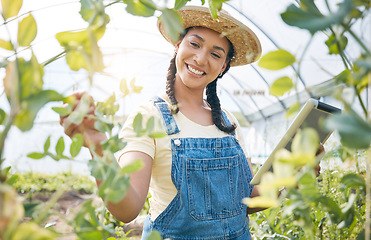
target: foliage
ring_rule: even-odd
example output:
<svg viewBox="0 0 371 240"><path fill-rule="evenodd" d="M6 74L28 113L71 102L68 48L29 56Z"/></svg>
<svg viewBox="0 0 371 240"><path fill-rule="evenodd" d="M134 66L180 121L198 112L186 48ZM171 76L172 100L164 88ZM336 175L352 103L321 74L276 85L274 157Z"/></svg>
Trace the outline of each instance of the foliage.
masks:
<svg viewBox="0 0 371 240"><path fill-rule="evenodd" d="M338 55L344 64L344 70L333 77L336 87L333 97L342 102L344 106L344 111L327 119L324 125L327 129L338 132L342 145L337 149L329 153L333 161L335 152L340 160L356 167L354 172L338 170L326 169L317 179L314 168L317 162L315 155L319 143L315 131L310 129L304 129L296 134L292 146L292 153L282 149L277 155L273 165L273 172L269 172L263 176L259 189L262 196L257 199L245 199L246 203L253 207L274 207L257 215L252 226L253 231L257 239L370 239L371 169L371 130L370 113L366 108L361 95L371 81L371 49L365 46L364 40L360 39L352 29L355 24L363 21L370 12L370 1L360 1L342 0L334 9L330 7L328 1L322 1L327 8L325 12L318 7L319 3L312 0L302 0L298 5L292 4L281 15L282 19L286 24L309 31L312 37L316 34L326 34L328 38L325 43L329 49L329 54ZM271 70L278 71L292 65L296 71L296 75L292 77L284 76L274 81L270 88L270 93L276 96L281 96L288 92L296 89L296 80L300 75L301 60L305 56L306 52L300 58L282 49L264 55L259 62L259 66ZM359 57L355 59L349 59L345 52L347 48L348 38L352 38L361 50ZM343 91L353 91L355 97L350 99L343 96ZM352 107L357 102L362 108L361 112L354 111ZM301 106L297 102L288 112L291 114ZM360 170L359 161L365 162L366 169ZM283 185L286 189L278 197L278 191ZM365 156L359 160L359 155Z"/></svg>
<svg viewBox="0 0 371 240"><path fill-rule="evenodd" d="M0 170L3 160L4 147L10 128L15 127L22 131L28 131L34 127L34 120L40 109L50 102L65 102L69 107L54 107L53 110L61 116L68 116L68 121L78 125L86 117L93 100L85 94L74 110L76 99L64 96L53 90L44 89L44 67L63 56L71 70L77 71L84 70L92 85L95 73L104 71L103 55L98 43L105 33L106 27L110 20L109 16L106 12L106 8L116 4L125 4L127 13L144 17L154 16L156 12L161 12L165 28L170 32L173 39L177 39L182 30L181 19L174 9L164 8L150 0L126 0L122 1L80 0L81 8L79 12L83 20L89 25L84 29L76 31L65 31L56 34L56 39L62 47L64 51L43 64L39 63L32 49L32 44L38 32L37 23L31 12L22 15L18 14L23 4L23 0L1 0L2 10L1 14L5 25L12 21L18 22L16 39L9 35L7 40L0 37L0 47L9 52L9 56L1 60L0 67L5 70L5 76L3 80L4 89L10 108L8 112L0 108ZM39 227L46 219L48 212L61 194L60 186L82 188L90 192L94 189L89 183L88 187L83 185L86 179L75 179L73 175L63 174L57 176L57 181L50 182L51 176L45 177L35 173L19 174L10 174L11 170L7 168L0 171L0 219L2 223L0 230L0 239L23 239L31 236L35 239L53 239L57 236L49 230ZM113 154L124 147L125 143L113 131L115 125L112 120L118 109L116 96L112 95L105 102L98 102L94 117L96 129L107 134L108 139L102 143L103 156L96 154L94 149L90 149L94 158L89 161L92 176L103 182L97 191L98 195L104 199L106 205L108 201L116 202L122 199L125 195L129 185L130 174L138 170L143 166L139 160L124 168L120 168ZM105 216L105 207L97 212L91 201L87 201L69 224L73 227L76 234L82 239L114 239L109 236L115 232L111 223L102 224L98 216ZM68 153L64 139L60 137L56 145L51 147L50 135L46 140L42 152L30 152L27 157L37 160L46 157L50 157L57 161L63 159L75 161L83 145L83 137L79 134L73 137ZM45 204L42 208L25 204L23 208L16 195L15 188L20 192L51 191L56 191L49 203ZM134 121L135 129L138 135L148 134L152 137L162 137L164 133L154 131L154 118L144 123L139 115ZM132 92L140 92L143 88L136 85L134 77L128 87L125 79L121 80L120 88L123 97ZM215 17L217 12L226 0L208 0L211 14ZM30 222L24 223L19 221L25 216L34 216ZM175 1L175 8L183 6L189 1ZM158 233L153 233L149 239L160 239ZM122 234L119 239L127 239Z"/></svg>
<svg viewBox="0 0 371 240"><path fill-rule="evenodd" d="M18 193L24 193L47 192L54 192L61 188L71 190L75 190L79 192L86 193L90 194L96 192L96 185L94 180L90 177L86 175L74 174L70 172L65 172L53 174L49 174L33 172L28 172L26 173L14 173L13 176L17 179L9 185L16 189Z"/></svg>
<svg viewBox="0 0 371 240"><path fill-rule="evenodd" d="M293 152L282 151L274 166L274 172L264 177L261 202L268 206L283 206L279 208L273 208L258 215L256 219L259 229L252 223L252 229L261 233L264 238L284 239L299 238L313 239L318 238L360 237L369 235L370 216L370 202L364 201L370 198L370 150L371 134L370 117L360 95L370 83L371 51L351 29L356 22L362 21L369 12L370 5L369 1L342 0L335 10L328 7L327 12L323 13L313 0L303 0L297 5L290 5L280 17L289 25L298 27L314 35L323 32L329 37L326 43L329 48L329 54L337 54L344 61L344 70L332 78L342 88L334 93L334 97L343 102L346 111L343 115L335 116L328 121L326 126L339 132L343 146L337 150L343 161L349 161L361 148L366 154L366 172L342 173L338 177L332 174L318 183L315 177L314 166L316 162L315 150L318 145L316 134L309 128L296 136ZM92 100L86 94L74 110L75 100L53 90L44 89L44 66L64 56L70 69L85 71L92 84L95 73L104 71L103 55L97 42L103 37L110 19L105 9L116 4L125 4L127 13L148 18L158 12L162 13L160 19L175 42L182 31L180 18L174 9L165 8L150 0L127 0L121 1L81 0L80 16L88 25L84 30L59 32L55 37L65 51L41 65L33 52L32 44L38 32L37 24L31 12L21 16L19 12L23 4L23 0L1 0L2 8L1 14L5 25L12 21L18 21L17 33L15 37L9 36L9 40L0 38L0 47L9 52L9 56L1 60L0 67L7 73L3 80L5 93L10 107L10 111L0 110L0 164L3 160L4 147L10 128L15 126L22 131L27 131L33 128L35 118L40 109L50 102L64 102L68 104L68 108L56 107L52 109L62 116L67 116L71 122L78 124L85 118ZM115 125L112 120L118 108L116 96L112 95L106 101L98 103L95 114L96 128L108 135L108 140L102 143L103 156L96 154L94 149L90 149L94 156L89 162L92 176L104 182L97 191L99 196L104 198L106 205L108 201L116 202L123 198L129 185L129 178L131 173L141 168L142 164L138 161L125 168L119 168L113 154L125 145L113 131ZM53 198L42 208L24 207L17 197L15 187L17 183L17 175L11 175L9 169L2 169L0 176L0 221L5 224L0 225L0 239L23 239L31 236L35 239L55 239L55 233L41 227L45 221L49 211L63 190L56 192ZM115 239L109 236L115 233L114 224L101 222L100 218L105 215L105 208L97 211L91 201L87 201L70 224L80 239ZM301 57L280 49L263 57L260 66L277 71L291 65L298 69L297 76L282 76L273 84L270 90L272 95L280 96L295 88L295 79L300 73ZM36 160L48 156L57 161L63 159L74 161L82 146L82 136L76 135L67 154L63 137L59 138L56 146L51 146L49 137L44 144L43 152L32 152L28 156ZM164 134L155 132L153 118L144 123L142 118L139 114L135 119L134 126L137 135L149 134L154 137L160 137ZM348 38L353 38L363 51L357 59L349 59L344 52L347 47ZM135 85L135 79L131 80L129 88L124 78L120 85L123 97L130 92L140 92L141 88ZM214 18L226 0L208 0L210 12ZM353 90L355 99L347 100L341 95L344 88ZM25 210L32 209L32 220L26 223L21 223L21 219L25 216ZM354 112L351 107L355 100L362 107L363 113ZM190 0L176 0L174 7L177 9L187 4ZM277 198L277 193L280 186L286 186L286 190ZM159 233L153 232L149 239L160 239ZM258 205L257 199L246 199L247 203ZM300 105L296 104L289 109L291 113L298 109ZM339 187L342 193L328 191ZM22 56L21 51L27 51L29 55ZM120 239L125 239L126 235L119 235ZM325 181L331 178L336 182ZM359 233L363 227L364 233Z"/></svg>

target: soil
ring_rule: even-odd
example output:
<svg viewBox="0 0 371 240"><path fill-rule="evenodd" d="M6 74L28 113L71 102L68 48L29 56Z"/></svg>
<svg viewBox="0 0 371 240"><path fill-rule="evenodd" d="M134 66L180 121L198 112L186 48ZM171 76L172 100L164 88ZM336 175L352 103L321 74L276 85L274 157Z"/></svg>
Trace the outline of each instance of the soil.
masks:
<svg viewBox="0 0 371 240"><path fill-rule="evenodd" d="M45 227L53 228L56 232L61 233L56 240L74 240L79 238L73 233L73 227L68 225L63 218L71 220L76 212L79 210L84 202L89 199L93 199L93 205L99 207L97 206L102 206L103 202L101 198L93 194L80 193L76 191L67 191L60 197L54 209L60 214L52 214L48 219L45 225ZM123 227L125 232L132 231L127 235L131 239L135 240L140 238L142 232L143 222L143 218L144 217L140 216L132 222L124 225ZM43 193L39 193L34 195L30 201L33 202L45 202L49 200L52 194Z"/></svg>

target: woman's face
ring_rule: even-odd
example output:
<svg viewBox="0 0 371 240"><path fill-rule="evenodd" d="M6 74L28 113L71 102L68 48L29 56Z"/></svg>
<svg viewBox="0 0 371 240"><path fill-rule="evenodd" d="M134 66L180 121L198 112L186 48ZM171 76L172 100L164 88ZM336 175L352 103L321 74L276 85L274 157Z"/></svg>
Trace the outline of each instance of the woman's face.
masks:
<svg viewBox="0 0 371 240"><path fill-rule="evenodd" d="M220 34L210 29L201 27L196 27L189 30L182 40L175 45L177 54L176 58L177 78L180 78L184 85L190 88L204 89L209 83L216 79L219 74L223 72L227 65L226 59L229 49L229 41L224 37L220 37Z"/></svg>

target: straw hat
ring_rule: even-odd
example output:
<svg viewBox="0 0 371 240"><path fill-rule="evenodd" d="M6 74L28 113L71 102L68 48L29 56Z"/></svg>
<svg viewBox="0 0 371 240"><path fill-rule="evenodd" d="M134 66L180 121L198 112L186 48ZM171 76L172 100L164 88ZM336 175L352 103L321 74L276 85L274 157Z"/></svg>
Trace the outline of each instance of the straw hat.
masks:
<svg viewBox="0 0 371 240"><path fill-rule="evenodd" d="M254 62L259 59L261 52L261 48L260 41L252 30L223 10L218 12L218 16L215 20L211 15L209 9L205 7L195 6L185 6L177 11L183 19L182 23L184 28L185 29L196 26L209 28L227 37L232 44L233 45L235 54L231 61L230 66L236 66L245 65ZM166 31L161 21L157 23L159 30L166 40L174 45L176 43L171 40L169 35Z"/></svg>

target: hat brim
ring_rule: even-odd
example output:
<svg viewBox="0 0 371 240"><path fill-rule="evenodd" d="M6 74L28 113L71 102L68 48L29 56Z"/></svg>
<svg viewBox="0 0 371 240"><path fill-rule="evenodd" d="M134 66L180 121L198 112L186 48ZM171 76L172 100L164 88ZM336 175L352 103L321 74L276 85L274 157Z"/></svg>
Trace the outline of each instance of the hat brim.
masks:
<svg viewBox="0 0 371 240"><path fill-rule="evenodd" d="M184 30L190 27L203 27L211 29L226 37L232 44L235 52L230 64L232 66L239 66L249 64L258 60L261 55L261 45L259 39L253 31L245 25L225 12L219 10L217 19L214 19L210 13L209 9L205 7L195 6L186 6L177 11L183 20L182 22ZM168 33L166 31L161 21L158 21L158 26L159 30L166 40L174 45L175 44Z"/></svg>

